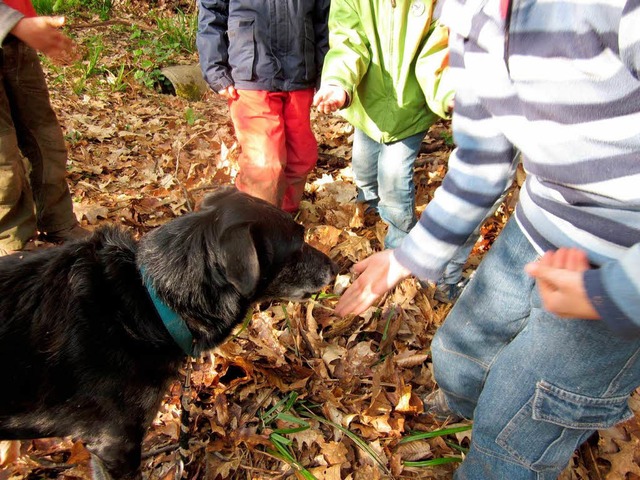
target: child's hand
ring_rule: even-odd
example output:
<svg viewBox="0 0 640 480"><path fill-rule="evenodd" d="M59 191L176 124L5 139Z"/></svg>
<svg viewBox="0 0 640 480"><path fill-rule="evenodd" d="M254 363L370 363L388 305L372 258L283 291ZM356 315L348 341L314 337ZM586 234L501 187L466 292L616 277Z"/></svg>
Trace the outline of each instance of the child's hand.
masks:
<svg viewBox="0 0 640 480"><path fill-rule="evenodd" d="M229 85L229 86L223 89L218 91L218 94L227 99L228 100L234 100L238 98L238 94L237 91L233 85Z"/></svg>
<svg viewBox="0 0 640 480"><path fill-rule="evenodd" d="M549 251L537 262L529 263L524 270L532 277L536 279L542 301L546 310L560 317L566 318L599 319L600 315L596 311L586 293L583 280L583 272L591 268L587 256L583 251L575 248L561 248L556 251Z"/></svg>
<svg viewBox="0 0 640 480"><path fill-rule="evenodd" d="M316 106L318 111L327 114L335 111L343 107L346 101L347 97L346 91L340 86L329 85L322 86L315 95L313 101L313 105Z"/></svg>
<svg viewBox="0 0 640 480"><path fill-rule="evenodd" d="M65 23L65 17L51 17L41 16L39 17L23 18L17 23L11 31L12 34L34 49L44 54L59 63L69 63L78 59L78 54L76 44L59 30Z"/></svg>
<svg viewBox="0 0 640 480"><path fill-rule="evenodd" d="M404 279L411 275L410 271L400 264L395 258L391 249L387 249L377 253L359 262L353 267L353 271L360 275L344 293L335 308L336 314L342 316L350 314L358 315L363 312L383 295Z"/></svg>

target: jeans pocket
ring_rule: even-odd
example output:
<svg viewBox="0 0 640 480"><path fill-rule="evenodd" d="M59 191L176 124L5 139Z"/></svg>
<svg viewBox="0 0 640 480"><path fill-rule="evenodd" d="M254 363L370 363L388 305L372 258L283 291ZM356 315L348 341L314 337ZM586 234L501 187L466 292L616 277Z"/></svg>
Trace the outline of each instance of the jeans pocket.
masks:
<svg viewBox="0 0 640 480"><path fill-rule="evenodd" d="M575 449L595 430L608 428L631 417L632 413L628 406L628 395L603 398L585 396L562 389L544 381L539 381L535 393L499 434L496 440L497 444L506 450L521 463L534 471L543 471L563 468Z"/></svg>
<svg viewBox="0 0 640 480"><path fill-rule="evenodd" d="M628 395L602 398L590 397L573 393L555 386L542 380L537 386L534 404L534 419L546 421L563 427L581 429L604 429L609 428L622 421L631 417L632 413L628 406Z"/></svg>

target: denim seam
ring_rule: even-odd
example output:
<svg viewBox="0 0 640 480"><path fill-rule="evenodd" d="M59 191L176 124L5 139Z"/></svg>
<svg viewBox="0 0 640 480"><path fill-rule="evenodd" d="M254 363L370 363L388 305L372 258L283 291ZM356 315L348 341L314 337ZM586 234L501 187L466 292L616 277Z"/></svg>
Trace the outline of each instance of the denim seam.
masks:
<svg viewBox="0 0 640 480"><path fill-rule="evenodd" d="M528 469L531 469L531 463L523 457L514 449L509 446L507 442L502 439L505 437L510 437L512 432L516 429L516 419L525 414L522 412L531 402L531 406L533 409L533 398L529 398L527 401L509 421L505 427L499 432L495 440L495 443L509 453L513 457L512 464L514 459L517 460L517 463Z"/></svg>
<svg viewBox="0 0 640 480"><path fill-rule="evenodd" d="M491 369L495 362L499 357L502 352L526 327L528 323L527 320L530 317L526 316L519 319L521 323L521 328L516 332L514 334L508 342L504 344L502 348L493 357L483 376L482 385L485 385L487 377Z"/></svg>
<svg viewBox="0 0 640 480"><path fill-rule="evenodd" d="M460 416L463 418L468 418L457 411L457 409L452 408L448 400L447 401L447 396L463 400L467 402L474 403L475 399L468 398L462 395L452 393L449 391L439 386L440 390L441 390L445 393L444 400L447 409L452 413Z"/></svg>
<svg viewBox="0 0 640 480"><path fill-rule="evenodd" d="M443 346L442 345L442 350L446 352L459 357L464 358L478 365L483 368L483 369L489 371L487 370L491 367L490 366L485 364L479 360L473 357L466 355L454 350L451 350Z"/></svg>
<svg viewBox="0 0 640 480"><path fill-rule="evenodd" d="M527 469L531 471L532 469L531 465L527 462L521 460L518 456L513 454L514 453L507 449L504 449L508 451L515 456L507 456L493 452L484 448L480 446L476 443L472 447L480 451L485 455L502 460L507 462ZM545 473L541 470L533 470L537 478L539 473Z"/></svg>
<svg viewBox="0 0 640 480"><path fill-rule="evenodd" d="M464 358L481 367L484 371L482 382L484 384L491 368L500 354L509 344L506 344L493 356L491 361L488 365L481 361L475 358L447 348L445 347L443 342L440 342L442 350L452 355ZM443 389L447 394L453 397L462 399L468 402L474 403L478 400L475 398L469 398L456 394L451 394L448 390ZM527 324L526 319L529 318L525 316L518 320L522 323L521 328L512 336L511 340L521 333ZM452 412L453 411L448 404L448 402L446 402Z"/></svg>
<svg viewBox="0 0 640 480"><path fill-rule="evenodd" d="M613 391L619 390L619 382L622 376L628 372L628 368L631 363L633 363L640 353L640 347L629 358L625 365L611 382L604 395L609 395Z"/></svg>
<svg viewBox="0 0 640 480"><path fill-rule="evenodd" d="M615 397L601 398L591 397L578 394L571 392L556 386L546 381L542 380L537 383L536 388L542 391L581 405L590 406L612 405L626 401L629 395L620 395Z"/></svg>
<svg viewBox="0 0 640 480"><path fill-rule="evenodd" d="M521 328L517 329L519 330L513 334L509 341L504 343L502 347L493 357L491 361L487 367L487 372L484 377L483 382L485 381L489 371L501 354L504 349L511 344L512 341L519 335L520 335L527 325L527 319L530 318L530 311L528 316L520 317L519 322L521 322Z"/></svg>
<svg viewBox="0 0 640 480"><path fill-rule="evenodd" d="M585 423L575 424L561 423L555 420L555 418L548 416L539 414L536 418L540 420L557 426L565 429L584 430L600 430L610 428L616 424L620 423L622 421L627 420L633 416L633 414L627 416L615 421L613 425L609 423Z"/></svg>

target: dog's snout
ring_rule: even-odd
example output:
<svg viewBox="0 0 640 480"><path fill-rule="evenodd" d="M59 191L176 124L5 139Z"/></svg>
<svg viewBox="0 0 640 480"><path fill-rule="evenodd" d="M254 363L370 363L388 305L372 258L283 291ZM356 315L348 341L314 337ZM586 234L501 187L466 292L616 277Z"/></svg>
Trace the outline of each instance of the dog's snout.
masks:
<svg viewBox="0 0 640 480"><path fill-rule="evenodd" d="M338 265L325 254L319 250L309 245L305 245L306 254L311 258L313 258L317 265L317 273L321 276L323 276L325 280L322 284L326 285L330 283L334 280L340 269Z"/></svg>
<svg viewBox="0 0 640 480"><path fill-rule="evenodd" d="M324 285L327 285L333 283L336 277L340 270L339 266L333 261L327 257L328 263L328 268L326 269Z"/></svg>

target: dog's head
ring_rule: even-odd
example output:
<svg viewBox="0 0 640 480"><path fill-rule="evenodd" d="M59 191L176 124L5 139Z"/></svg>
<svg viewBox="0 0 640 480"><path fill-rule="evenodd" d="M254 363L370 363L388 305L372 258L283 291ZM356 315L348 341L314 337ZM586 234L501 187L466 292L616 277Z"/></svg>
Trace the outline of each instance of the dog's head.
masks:
<svg viewBox="0 0 640 480"><path fill-rule="evenodd" d="M227 187L205 197L199 211L178 218L144 236L138 249L138 264L144 268L158 293L168 300L168 304L179 311L192 308L194 304L200 308L211 301L225 301L224 295L231 295L250 302L279 298L295 300L306 298L329 283L335 274L335 266L328 257L304 242L304 229L285 212L262 200L240 192L232 187Z"/></svg>
<svg viewBox="0 0 640 480"><path fill-rule="evenodd" d="M335 266L327 256L304 242L304 228L293 220L291 215L262 200L243 193L232 187L227 187L205 197L201 205L201 210L205 216L214 217L221 227L219 239L220 250L217 259L224 269L227 278L242 295L249 297L256 295L261 299L273 299L278 298L296 300L307 298L328 284L335 275Z"/></svg>

